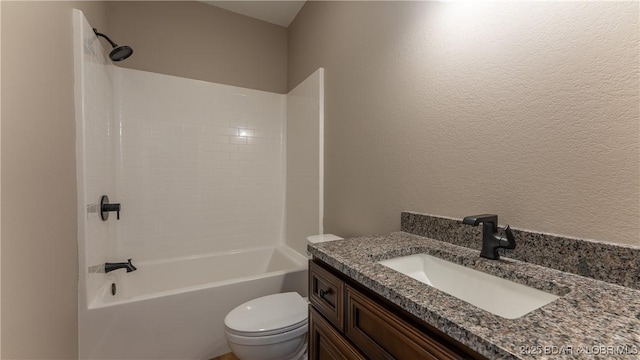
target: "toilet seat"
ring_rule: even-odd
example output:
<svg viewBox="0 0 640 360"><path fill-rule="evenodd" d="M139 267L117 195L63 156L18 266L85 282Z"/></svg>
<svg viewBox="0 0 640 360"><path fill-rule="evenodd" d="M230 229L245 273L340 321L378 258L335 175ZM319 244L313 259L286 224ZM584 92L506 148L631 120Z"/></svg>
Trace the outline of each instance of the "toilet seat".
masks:
<svg viewBox="0 0 640 360"><path fill-rule="evenodd" d="M308 322L306 318L305 320L295 324L281 328L268 331L258 331L256 332L240 331L226 327L227 333L244 337L258 337L274 335L282 334L302 327L306 327Z"/></svg>
<svg viewBox="0 0 640 360"><path fill-rule="evenodd" d="M225 326L228 333L242 338L247 337L256 337L269 336L291 332L295 332L296 329L302 328L306 331L307 318L308 314L308 304L297 292L289 292L270 295L251 300L240 305L227 314L224 320Z"/></svg>
<svg viewBox="0 0 640 360"><path fill-rule="evenodd" d="M292 329L288 331L269 335L259 335L247 336L234 333L227 331L226 334L227 340L231 343L242 345L256 346L265 345L270 345L287 341L305 335L308 330L305 321L305 324L296 328Z"/></svg>

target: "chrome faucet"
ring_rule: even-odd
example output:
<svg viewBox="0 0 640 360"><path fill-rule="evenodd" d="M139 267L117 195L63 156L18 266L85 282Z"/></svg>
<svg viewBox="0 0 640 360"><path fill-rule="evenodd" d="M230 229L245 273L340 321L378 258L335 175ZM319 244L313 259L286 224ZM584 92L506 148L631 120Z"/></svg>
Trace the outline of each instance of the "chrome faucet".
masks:
<svg viewBox="0 0 640 360"><path fill-rule="evenodd" d="M481 223L483 223L483 241L480 256L489 259L498 260L500 257L498 251L499 248L510 249L515 249L516 245L515 238L508 224L504 229L507 240L504 240L502 236L498 234L498 216L491 214L480 215L468 216L463 219L463 224L477 226Z"/></svg>
<svg viewBox="0 0 640 360"><path fill-rule="evenodd" d="M105 273L107 273L118 269L125 268L127 272L128 273L137 270L137 268L131 263L131 259L128 259L128 262L112 263L105 263Z"/></svg>

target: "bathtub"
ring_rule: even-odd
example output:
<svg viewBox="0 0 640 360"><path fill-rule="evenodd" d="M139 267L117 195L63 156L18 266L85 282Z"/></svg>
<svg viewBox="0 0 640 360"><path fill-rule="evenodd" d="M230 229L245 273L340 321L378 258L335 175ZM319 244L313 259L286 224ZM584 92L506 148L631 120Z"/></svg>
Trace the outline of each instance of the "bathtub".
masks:
<svg viewBox="0 0 640 360"><path fill-rule="evenodd" d="M307 258L285 246L280 246L141 263L134 263L139 270L129 273L121 269L108 274L95 274L107 279L96 298L92 300L79 317L79 355L81 359L208 359L230 352L225 340L223 320L226 314L238 305L253 298L286 291L296 291L305 297L307 289ZM115 283L116 295L110 292Z"/></svg>

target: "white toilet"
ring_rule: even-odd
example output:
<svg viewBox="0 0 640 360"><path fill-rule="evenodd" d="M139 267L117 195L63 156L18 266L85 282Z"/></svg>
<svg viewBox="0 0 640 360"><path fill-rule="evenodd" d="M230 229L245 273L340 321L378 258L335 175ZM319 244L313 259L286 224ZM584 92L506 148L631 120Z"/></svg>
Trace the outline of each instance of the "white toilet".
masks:
<svg viewBox="0 0 640 360"><path fill-rule="evenodd" d="M224 321L227 341L233 353L241 360L284 360L305 359L307 347L306 335L307 335L308 302L295 292L289 292L270 295L254 299L239 306L227 314Z"/></svg>
<svg viewBox="0 0 640 360"><path fill-rule="evenodd" d="M228 344L234 354L241 360L303 360L307 358L308 304L307 300L295 292L287 292L257 298L240 305L228 313L225 318L225 332ZM307 237L308 242L313 243L336 240L340 240L343 238L328 234Z"/></svg>

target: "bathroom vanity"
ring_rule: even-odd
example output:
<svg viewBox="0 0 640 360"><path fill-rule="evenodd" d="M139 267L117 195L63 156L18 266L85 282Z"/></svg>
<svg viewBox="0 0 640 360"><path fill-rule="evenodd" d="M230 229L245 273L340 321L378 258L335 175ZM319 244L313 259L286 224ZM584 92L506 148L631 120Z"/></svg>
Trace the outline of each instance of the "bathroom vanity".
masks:
<svg viewBox="0 0 640 360"><path fill-rule="evenodd" d="M313 256L309 264L309 296L310 302L309 359L482 359L486 358L519 359L578 358L587 354L611 358L617 354L640 357L640 291L606 282L511 259L491 260L480 258L477 250L404 232L359 238L309 245L308 249ZM480 308L381 264L385 260L415 254L426 254L554 295L555 300L523 315L509 319Z"/></svg>
<svg viewBox="0 0 640 360"><path fill-rule="evenodd" d="M309 276L310 292L309 353L310 359L383 359L387 358L404 359L459 359L468 358L479 359L483 357L429 325L419 321L398 307L336 271L318 259L309 262Z"/></svg>

